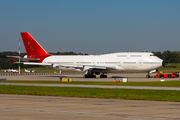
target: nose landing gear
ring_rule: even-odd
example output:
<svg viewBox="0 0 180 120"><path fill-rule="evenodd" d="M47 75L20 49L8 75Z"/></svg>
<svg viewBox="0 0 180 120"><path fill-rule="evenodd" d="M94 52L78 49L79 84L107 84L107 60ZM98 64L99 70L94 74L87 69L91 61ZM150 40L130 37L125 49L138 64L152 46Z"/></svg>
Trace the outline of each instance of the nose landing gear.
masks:
<svg viewBox="0 0 180 120"><path fill-rule="evenodd" d="M149 71L147 76L146 74L146 78L150 78L150 74Z"/></svg>

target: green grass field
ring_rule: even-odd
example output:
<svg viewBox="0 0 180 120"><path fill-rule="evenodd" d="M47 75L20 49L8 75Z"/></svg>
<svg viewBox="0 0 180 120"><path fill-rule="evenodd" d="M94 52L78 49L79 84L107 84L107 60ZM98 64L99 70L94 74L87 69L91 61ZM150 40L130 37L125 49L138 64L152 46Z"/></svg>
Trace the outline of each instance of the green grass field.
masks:
<svg viewBox="0 0 180 120"><path fill-rule="evenodd" d="M4 85L0 85L0 94L25 94L30 95L49 96L54 96L73 97L93 98L98 98L117 99L121 99L138 100L142 100L161 101L173 101L180 102L180 91L176 91L158 90L146 90L126 89L112 89L92 88L85 88L65 87L49 87L29 86L22 86Z"/></svg>
<svg viewBox="0 0 180 120"><path fill-rule="evenodd" d="M166 81L162 82L158 81L150 82L86 82L82 81L76 82L78 81L72 82L68 82L52 81L11 81L7 80L9 81L0 81L0 83L32 83L47 84L72 84L87 85L112 85L127 86L151 86L166 87L180 87L180 81Z"/></svg>
<svg viewBox="0 0 180 120"><path fill-rule="evenodd" d="M169 63L165 66L175 66L179 67L180 65L180 63Z"/></svg>
<svg viewBox="0 0 180 120"><path fill-rule="evenodd" d="M166 65L167 67L164 67L160 69L158 70L161 71L164 73L169 73L176 72L180 72L180 63L169 63ZM176 68L168 68L168 65L169 66L176 66Z"/></svg>

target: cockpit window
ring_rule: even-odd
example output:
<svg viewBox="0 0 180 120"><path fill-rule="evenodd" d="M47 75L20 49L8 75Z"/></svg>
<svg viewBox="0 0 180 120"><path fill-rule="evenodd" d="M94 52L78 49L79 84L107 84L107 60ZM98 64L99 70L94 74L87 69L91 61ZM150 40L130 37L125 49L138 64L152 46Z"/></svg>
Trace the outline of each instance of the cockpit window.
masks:
<svg viewBox="0 0 180 120"><path fill-rule="evenodd" d="M151 54L149 55L151 56L155 56L157 55Z"/></svg>

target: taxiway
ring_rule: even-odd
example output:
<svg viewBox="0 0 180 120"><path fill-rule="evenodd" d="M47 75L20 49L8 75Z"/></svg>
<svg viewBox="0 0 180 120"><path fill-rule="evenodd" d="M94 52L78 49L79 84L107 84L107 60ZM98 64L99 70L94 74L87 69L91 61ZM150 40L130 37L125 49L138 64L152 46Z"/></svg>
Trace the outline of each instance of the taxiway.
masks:
<svg viewBox="0 0 180 120"><path fill-rule="evenodd" d="M93 119L96 120L116 120L114 119L128 120L178 120L180 117L179 111L180 107L180 102L172 102L150 101L126 100L110 99L106 99L84 98L62 97L45 96L41 96L19 95L11 95L1 94L0 97L1 102L0 103L0 118L3 120L7 120L11 119L16 120L23 120L27 119L29 120L36 119L51 120L49 119L57 120L62 119L85 120L83 119L89 120Z"/></svg>
<svg viewBox="0 0 180 120"><path fill-rule="evenodd" d="M68 74L56 75L28 75L12 76L14 75L10 76L0 76L0 78L6 78L8 80L25 80L29 81L27 80L38 81L59 81L59 77L68 78L74 79L72 80L75 81L98 81L107 82L111 82L115 79L117 78L118 79L121 81L124 78L128 78L128 81L131 82L144 82L155 81L159 81L163 79L161 78L146 78L146 73L131 73L133 74L127 73L129 74L108 74L108 78L99 78L99 76L96 77L98 78L83 78L83 74L74 74L70 75L72 74L66 75ZM166 81L180 80L180 78L162 78Z"/></svg>
<svg viewBox="0 0 180 120"><path fill-rule="evenodd" d="M124 120L176 120L180 119L179 109L180 109L180 102L170 102L154 101L132 100L109 99L87 98L60 97L46 96L17 95L12 95L0 94L0 119L5 120L13 119L16 120L22 120L26 119L31 120L38 119L51 120L49 119L57 120L61 119L88 120L94 119L95 120L115 120L117 119ZM139 74L109 74L107 78L83 78L82 75L60 75L66 78L71 78L75 81L112 81L117 77L120 81L125 77L129 79L127 80L131 82L140 81L158 81L163 78L146 78L144 72ZM59 81L59 76L46 75L44 76L28 75L30 76L0 76L0 78L5 78L8 80L28 80L49 81ZM164 81L176 80L180 80L180 78L168 78Z"/></svg>

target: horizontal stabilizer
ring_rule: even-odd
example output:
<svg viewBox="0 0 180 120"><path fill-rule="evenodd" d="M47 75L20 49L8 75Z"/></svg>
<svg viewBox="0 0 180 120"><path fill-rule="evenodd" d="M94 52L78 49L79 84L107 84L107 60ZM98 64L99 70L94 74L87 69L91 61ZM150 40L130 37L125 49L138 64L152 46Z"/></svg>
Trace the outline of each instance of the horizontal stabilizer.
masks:
<svg viewBox="0 0 180 120"><path fill-rule="evenodd" d="M6 57L13 58L17 58L18 59L23 57L15 56L8 56Z"/></svg>
<svg viewBox="0 0 180 120"><path fill-rule="evenodd" d="M40 63L28 62L23 62L24 65L37 65L48 66L52 66L52 64L50 63Z"/></svg>
<svg viewBox="0 0 180 120"><path fill-rule="evenodd" d="M31 58L27 58L16 56L6 56L10 58L15 58L19 59L19 57L21 61L39 61L40 59Z"/></svg>
<svg viewBox="0 0 180 120"><path fill-rule="evenodd" d="M15 60L10 58L9 60L13 63L20 63L16 61Z"/></svg>

